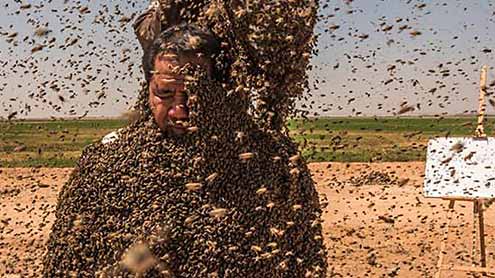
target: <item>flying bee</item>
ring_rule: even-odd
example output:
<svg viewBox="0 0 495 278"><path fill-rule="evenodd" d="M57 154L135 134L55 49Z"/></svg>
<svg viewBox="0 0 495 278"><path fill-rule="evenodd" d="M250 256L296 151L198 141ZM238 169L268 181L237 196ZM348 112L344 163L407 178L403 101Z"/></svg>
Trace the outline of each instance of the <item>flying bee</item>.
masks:
<svg viewBox="0 0 495 278"><path fill-rule="evenodd" d="M465 161L469 160L473 157L476 152L474 151L472 151L464 157L464 159Z"/></svg>
<svg viewBox="0 0 495 278"><path fill-rule="evenodd" d="M453 158L454 157L449 157L441 161L441 165L444 164L448 164Z"/></svg>
<svg viewBox="0 0 495 278"><path fill-rule="evenodd" d="M457 153L463 152L461 151L464 149L464 145L460 142L459 142L455 144L450 148L450 151L453 151Z"/></svg>
<svg viewBox="0 0 495 278"><path fill-rule="evenodd" d="M413 36L414 37L422 34L422 32L416 30L412 30L414 31L409 32L411 36Z"/></svg>
<svg viewBox="0 0 495 278"><path fill-rule="evenodd" d="M123 256L121 263L129 270L134 273L139 274L145 273L148 270L155 266L157 262L157 260L152 253L147 244L143 243L137 243L127 250Z"/></svg>

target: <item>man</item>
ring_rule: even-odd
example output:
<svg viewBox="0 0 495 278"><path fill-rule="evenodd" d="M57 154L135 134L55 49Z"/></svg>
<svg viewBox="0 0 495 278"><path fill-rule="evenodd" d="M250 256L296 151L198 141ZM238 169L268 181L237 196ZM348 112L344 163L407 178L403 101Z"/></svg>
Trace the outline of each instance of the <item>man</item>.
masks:
<svg viewBox="0 0 495 278"><path fill-rule="evenodd" d="M217 74L221 51L211 34L191 25L179 25L161 32L145 50L143 64L147 85L139 97L138 106L141 117L137 122L118 132L118 136L104 144L99 143L86 147L74 172L60 194L54 223L44 263L44 277L325 277L326 262L321 229L318 197L307 168L297 154L297 147L283 134L267 134L256 126L249 115L242 108L243 100L225 91L222 83L229 79Z"/></svg>

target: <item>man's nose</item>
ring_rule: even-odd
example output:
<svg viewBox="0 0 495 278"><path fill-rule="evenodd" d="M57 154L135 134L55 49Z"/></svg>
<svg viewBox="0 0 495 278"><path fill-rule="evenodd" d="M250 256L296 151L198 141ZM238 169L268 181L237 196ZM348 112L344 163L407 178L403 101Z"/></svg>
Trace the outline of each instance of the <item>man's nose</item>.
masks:
<svg viewBox="0 0 495 278"><path fill-rule="evenodd" d="M188 118L188 116L187 97L185 93L179 93L174 96L174 104L172 108L168 111L168 116L172 119L179 119L177 120L186 119Z"/></svg>

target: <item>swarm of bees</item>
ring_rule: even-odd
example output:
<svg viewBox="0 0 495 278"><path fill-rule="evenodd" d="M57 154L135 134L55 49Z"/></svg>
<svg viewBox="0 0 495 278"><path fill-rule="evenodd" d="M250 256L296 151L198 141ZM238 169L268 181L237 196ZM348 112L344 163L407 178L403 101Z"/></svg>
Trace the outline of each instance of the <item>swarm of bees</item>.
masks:
<svg viewBox="0 0 495 278"><path fill-rule="evenodd" d="M389 173L377 171L369 171L371 172L364 173L351 177L347 182L353 186L374 185L378 184L383 185L400 185L406 181L404 180L400 180L395 176L389 174Z"/></svg>
<svg viewBox="0 0 495 278"><path fill-rule="evenodd" d="M195 112L189 121L199 130L182 137L166 137L157 128L151 116L143 118L121 131L118 140L107 144L98 143L88 146L84 151L77 168L60 194L56 220L48 244L48 252L44 261L44 277L64 277L70 273L84 274L111 273L112 265L119 265L119 277L168 277L162 274L164 264L170 277L278 277L286 275L293 277L325 277L327 264L320 223L321 211L316 190L307 167L297 150L297 145L282 133L268 133L258 126L250 115L237 109L243 100L235 96L228 96L222 86L213 84L198 74L198 82L189 86L190 94L200 93L191 109ZM169 236L159 244L146 248L140 242L148 242L156 226L170 226ZM71 223L73 219L82 219L76 230ZM242 142L235 140L240 132L244 135ZM127 254L135 249L139 254ZM143 266L135 265L142 260Z"/></svg>
<svg viewBox="0 0 495 278"><path fill-rule="evenodd" d="M190 103L190 125L196 129L182 137L166 136L159 131L147 105L147 86L143 86L136 108L142 116L120 132L115 141L106 144L96 143L85 148L76 169L60 194L54 223L44 259L44 277L66 277L70 275L92 277L97 274L106 277L326 277L327 262L320 219L322 211L310 173L295 144L282 130L281 124L292 106L291 99L301 92L305 74L306 52L310 51L312 44L311 35L317 6L311 1L289 1L290 5L252 1L248 3L230 3L218 8L217 3L179 1L175 3L160 3L178 10L183 19L213 27L230 50L218 59L232 58L229 83L209 80L202 72L190 68L187 95L195 101ZM265 104L253 114L248 111L252 91L256 91ZM150 244L154 229L169 226L167 237L157 243ZM167 16L163 25L178 20ZM284 66L280 61L271 61L267 58L286 59ZM74 219L82 219L74 229ZM291 82L290 87L275 87ZM294 31L296 27L301 27L301 34ZM284 52L279 58L274 51ZM270 115L272 122L264 121ZM268 36L268 29L274 36Z"/></svg>

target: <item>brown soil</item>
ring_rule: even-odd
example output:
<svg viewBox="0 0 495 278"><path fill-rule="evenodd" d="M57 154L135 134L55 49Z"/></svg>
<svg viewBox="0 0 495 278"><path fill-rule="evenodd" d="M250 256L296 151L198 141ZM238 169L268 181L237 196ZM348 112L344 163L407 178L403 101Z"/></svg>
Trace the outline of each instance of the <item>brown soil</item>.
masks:
<svg viewBox="0 0 495 278"><path fill-rule="evenodd" d="M351 163L316 163L310 164L323 203L328 202L324 216L324 229L329 255L329 277L434 277L437 270L437 261L447 221L446 212L448 201L436 199L425 199L422 195L424 163L420 162L410 163ZM54 215L58 191L70 175L71 169L58 169L48 168L34 169L0 169L0 277L21 277L30 276L39 277L41 260L44 251L44 247ZM457 202L446 251L445 264L472 266L472 225L473 221L472 202ZM495 265L495 232L494 209L488 208L485 212L485 228L488 265ZM469 277L467 273L442 272L442 277Z"/></svg>

